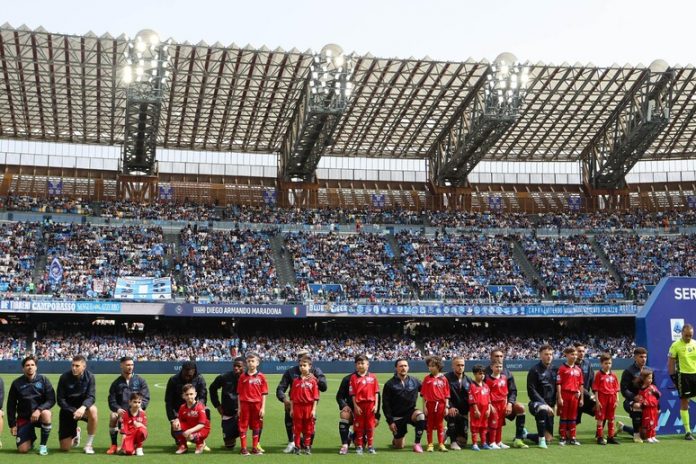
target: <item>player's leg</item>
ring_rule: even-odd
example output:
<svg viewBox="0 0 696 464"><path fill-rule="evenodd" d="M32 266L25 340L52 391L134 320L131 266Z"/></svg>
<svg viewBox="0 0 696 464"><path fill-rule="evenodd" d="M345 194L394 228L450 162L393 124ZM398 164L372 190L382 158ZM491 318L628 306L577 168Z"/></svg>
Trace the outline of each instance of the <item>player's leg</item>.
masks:
<svg viewBox="0 0 696 464"><path fill-rule="evenodd" d="M121 448L121 452L126 455L134 455L136 447L135 444L135 438L134 433L129 433L131 434L124 435L122 441Z"/></svg>
<svg viewBox="0 0 696 464"><path fill-rule="evenodd" d="M353 422L353 416L352 411L348 410L341 410L339 416L339 435L341 442L341 447L339 453L343 454L347 453L350 440L350 427Z"/></svg>
<svg viewBox="0 0 696 464"><path fill-rule="evenodd" d="M4 427L4 413L2 409L2 404L0 404L0 436L1 438ZM0 438L0 448L2 448L2 442Z"/></svg>
<svg viewBox="0 0 696 464"><path fill-rule="evenodd" d="M364 442L364 435L366 430L365 417L365 412L362 408L359 415L356 410L353 422L354 438L356 449L362 449Z"/></svg>
<svg viewBox="0 0 696 464"><path fill-rule="evenodd" d="M367 440L367 445L370 449L374 447L374 435L376 424L376 418L375 413L373 409L375 405L374 402L366 403L365 424L365 432Z"/></svg>
<svg viewBox="0 0 696 464"><path fill-rule="evenodd" d="M568 406L568 436L572 443L577 443L576 438L576 422L578 414L579 408L579 398L575 395L571 395L571 400Z"/></svg>
<svg viewBox="0 0 696 464"><path fill-rule="evenodd" d="M512 411L510 415L505 418L512 423L513 419L515 423L515 438L513 442L513 447L518 448L527 448L523 441L526 437L526 432L525 428L526 420L526 408L521 402L515 402L512 407Z"/></svg>
<svg viewBox="0 0 696 464"><path fill-rule="evenodd" d="M257 454L261 454L258 449L258 445L260 440L261 431L263 427L263 420L260 416L261 404L260 402L256 403L252 403L252 409L250 417L250 426L252 430L252 453L255 449Z"/></svg>
<svg viewBox="0 0 696 464"><path fill-rule="evenodd" d="M16 429L16 437L17 449L19 453L23 454L27 453L31 450L36 439L35 429L33 423L27 421L27 422L18 423Z"/></svg>
<svg viewBox="0 0 696 464"><path fill-rule="evenodd" d="M294 442L293 437L293 419L290 415L289 407L286 406L284 414L284 424L288 441L288 444Z"/></svg>
<svg viewBox="0 0 696 464"><path fill-rule="evenodd" d="M428 401L426 404L426 409L427 413L426 417L427 421L426 426L426 436L428 451L433 451L433 431L436 427L436 423L435 402Z"/></svg>
<svg viewBox="0 0 696 464"><path fill-rule="evenodd" d="M296 454L298 454L301 447L301 440L304 423L303 422L303 418L300 409L299 405L295 405L293 409L292 422L293 425L292 430L292 437Z"/></svg>
<svg viewBox="0 0 696 464"><path fill-rule="evenodd" d="M73 445L73 439L76 435L76 431L78 422L73 417L73 413L65 409L61 409L59 413L59 436L60 450L65 452L70 450Z"/></svg>
<svg viewBox="0 0 696 464"><path fill-rule="evenodd" d="M307 454L311 454L311 447L313 443L314 438L316 429L316 420L312 414L313 405L309 404L305 413L305 420L303 426L303 433L305 449Z"/></svg>
<svg viewBox="0 0 696 464"><path fill-rule="evenodd" d="M111 446L107 452L107 454L114 454L117 450L117 445L119 425L119 415L115 412L111 412L109 420L109 433L111 442Z"/></svg>
<svg viewBox="0 0 696 464"><path fill-rule="evenodd" d="M490 444L496 443L496 433L498 425L499 416L499 412L494 405L494 409L492 413L489 417L487 427L487 440L483 440Z"/></svg>
<svg viewBox="0 0 696 464"><path fill-rule="evenodd" d="M248 405L251 403L245 402L240 402L239 415L238 422L241 452L243 454L248 454L247 445L247 431L249 426L250 414Z"/></svg>
<svg viewBox="0 0 696 464"><path fill-rule="evenodd" d="M239 436L239 428L237 418L231 417L232 418L225 419L221 421L221 425L224 445L227 449L234 449L236 442L236 440Z"/></svg>
<svg viewBox="0 0 696 464"><path fill-rule="evenodd" d="M87 428L88 436L87 441L84 446L85 453L90 454L94 454L93 445L94 439L96 434L98 422L98 410L95 404L90 407L86 409L84 418L86 419L87 423Z"/></svg>
<svg viewBox="0 0 696 464"><path fill-rule="evenodd" d="M47 454L47 448L46 448L52 427L52 414L50 410L42 410L39 416L40 430L41 428L40 437L40 446L39 453L43 455L43 454Z"/></svg>
<svg viewBox="0 0 696 464"><path fill-rule="evenodd" d="M414 451L418 451L417 448L420 448L422 437L426 427L426 420L425 415L420 409L416 409L411 413L410 422L415 427L414 446Z"/></svg>
<svg viewBox="0 0 696 464"><path fill-rule="evenodd" d="M394 424L396 428L396 432L393 432L392 447L395 449L403 449L405 446L405 436L407 432L407 422L406 418L398 418L400 419L395 419Z"/></svg>
<svg viewBox="0 0 696 464"><path fill-rule="evenodd" d="M680 417L685 429L685 439L690 441L694 440L690 422L689 411L690 398L696 397L696 374L678 374L678 391L680 399Z"/></svg>

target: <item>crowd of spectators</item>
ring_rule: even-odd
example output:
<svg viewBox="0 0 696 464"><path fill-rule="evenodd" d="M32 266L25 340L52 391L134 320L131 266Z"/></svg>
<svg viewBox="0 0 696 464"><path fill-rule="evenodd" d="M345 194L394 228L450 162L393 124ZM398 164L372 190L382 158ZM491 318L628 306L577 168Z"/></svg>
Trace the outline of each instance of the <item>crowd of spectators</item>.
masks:
<svg viewBox="0 0 696 464"><path fill-rule="evenodd" d="M37 255L42 254L40 225L36 223L4 223L0 224L0 294L22 292L32 293L34 289L32 274L35 267Z"/></svg>
<svg viewBox="0 0 696 464"><path fill-rule="evenodd" d="M524 229L532 227L531 217L533 216L523 213L471 212L449 211L427 212L427 224L435 227L458 228L473 228L477 229L494 228L503 228Z"/></svg>
<svg viewBox="0 0 696 464"><path fill-rule="evenodd" d="M591 213L577 213L565 212L547 213L533 217L533 224L540 228L587 229L597 230L653 228L669 229L673 227L696 226L696 210L691 210L682 212L678 211L660 212L650 212L643 210L637 209L629 211L599 211Z"/></svg>
<svg viewBox="0 0 696 464"><path fill-rule="evenodd" d="M410 289L397 266L394 251L384 236L371 233L348 234L299 232L287 234L285 238L285 248L293 260L296 277L300 288L318 289L314 294L322 298L335 301L344 297L352 299L376 301L386 299L397 301L407 298L410 294ZM333 284L341 287L328 286L333 290L326 290L326 284Z"/></svg>
<svg viewBox="0 0 696 464"><path fill-rule="evenodd" d="M401 255L409 283L416 289L418 297L422 300L452 300L464 302L515 302L526 301L533 297L533 291L525 282L522 272L512 256L512 243L503 237L470 234L466 235L440 233L430 236L420 232L402 231L395 236L401 247ZM490 286L502 287L501 291L492 292Z"/></svg>
<svg viewBox="0 0 696 464"><path fill-rule="evenodd" d="M591 245L588 237L581 235L560 238L525 236L522 240L522 245L529 261L538 271L549 295L554 299L590 302L603 302L613 299L624 298L619 289L619 284L611 273L603 266Z"/></svg>
<svg viewBox="0 0 696 464"><path fill-rule="evenodd" d="M173 202L165 201L149 204L144 204L127 201L117 201L113 202L101 202L99 208L100 211L99 216L103 218L131 219L146 220L179 221L200 221L204 222L211 221L220 221L222 216L217 208L213 206L192 204L186 203L182 204Z"/></svg>
<svg viewBox="0 0 696 464"><path fill-rule="evenodd" d="M45 213L63 213L89 215L93 215L94 211L88 202L79 199L73 200L60 197L37 198L26 196L16 196L11 194L6 197L0 199L0 209L4 209L8 211L15 211Z"/></svg>
<svg viewBox="0 0 696 464"><path fill-rule="evenodd" d="M696 276L696 261L694 253L696 249L696 234L651 236L631 234L599 234L596 239L617 271L622 279L622 289L628 298L645 302L651 291L651 287L657 284L662 277L669 276Z"/></svg>
<svg viewBox="0 0 696 464"><path fill-rule="evenodd" d="M18 330L11 330L3 329L0 333L0 360L14 360L21 359L26 352L27 346L27 337Z"/></svg>
<svg viewBox="0 0 696 464"><path fill-rule="evenodd" d="M278 281L276 267L272 257L272 251L268 233L242 229L223 231L188 226L180 231L180 254L174 268L181 278L178 294L193 302L215 302L266 303L295 298L295 290L291 287L281 287Z"/></svg>
<svg viewBox="0 0 696 464"><path fill-rule="evenodd" d="M59 224L51 223L43 225L43 241L45 245L47 258L46 269L38 293L48 293L58 296L72 296L80 298L112 297L117 278L130 276L158 278L168 276L169 259L172 251L170 243L165 243L162 229L158 227L132 226L116 227L103 227L86 224L68 223ZM54 257L58 258L63 272L60 282L51 281L50 270Z"/></svg>

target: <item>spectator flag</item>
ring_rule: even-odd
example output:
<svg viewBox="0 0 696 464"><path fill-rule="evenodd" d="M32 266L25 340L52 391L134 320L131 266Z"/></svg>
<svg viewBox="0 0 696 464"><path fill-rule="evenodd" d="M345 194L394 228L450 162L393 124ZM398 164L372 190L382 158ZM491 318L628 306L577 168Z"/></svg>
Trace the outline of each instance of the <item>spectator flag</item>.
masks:
<svg viewBox="0 0 696 464"><path fill-rule="evenodd" d="M168 200L168 201L172 200L173 196L173 188L170 184L170 186L159 185L159 196L160 200Z"/></svg>
<svg viewBox="0 0 696 464"><path fill-rule="evenodd" d="M696 209L696 196L688 196L687 200L688 206L692 209Z"/></svg>
<svg viewBox="0 0 696 464"><path fill-rule="evenodd" d="M49 282L52 284L58 284L62 281L63 267L58 258L54 257L49 268Z"/></svg>
<svg viewBox="0 0 696 464"><path fill-rule="evenodd" d="M63 184L62 180L50 181L52 180L47 180L47 185L48 195L51 196L57 196L62 195L63 188Z"/></svg>

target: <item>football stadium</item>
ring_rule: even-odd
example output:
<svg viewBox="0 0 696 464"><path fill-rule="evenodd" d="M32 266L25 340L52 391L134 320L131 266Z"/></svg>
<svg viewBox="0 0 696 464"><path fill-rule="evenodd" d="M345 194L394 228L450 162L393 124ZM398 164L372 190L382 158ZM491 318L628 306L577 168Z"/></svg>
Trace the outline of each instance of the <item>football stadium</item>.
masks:
<svg viewBox="0 0 696 464"><path fill-rule="evenodd" d="M0 461L108 462L124 454L148 463L183 454L200 454L212 464L243 458L270 461L485 462L681 461L696 444L696 341L692 340L696 301L696 68L656 57L648 64L549 63L503 51L485 59L383 57L348 50L328 36L310 49L224 44L225 37L170 38L142 19L143 28L127 31L67 33L43 26L3 23L0 30Z"/></svg>

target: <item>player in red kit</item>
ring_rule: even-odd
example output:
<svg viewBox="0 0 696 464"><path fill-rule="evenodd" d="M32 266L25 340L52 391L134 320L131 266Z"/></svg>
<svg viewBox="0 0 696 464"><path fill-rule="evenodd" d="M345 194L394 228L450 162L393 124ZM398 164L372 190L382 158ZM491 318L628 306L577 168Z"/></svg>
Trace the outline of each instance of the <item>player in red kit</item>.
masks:
<svg viewBox="0 0 696 464"><path fill-rule="evenodd" d="M557 407L560 420L560 438L559 445L564 446L566 443L574 445L580 444L576 439L576 424L578 407L583 405L583 384L584 382L582 370L575 363L577 356L575 347L567 347L563 352L566 358L566 362L558 369L557 378Z"/></svg>
<svg viewBox="0 0 696 464"><path fill-rule="evenodd" d="M196 399L196 390L194 384L186 384L182 389L182 395L185 401L180 407L178 413L178 418L181 430L177 431L175 435L178 447L175 454L182 454L188 451L187 444L187 440L196 444L195 454L202 454L205 447L205 440L210 432L210 422L207 416L205 406Z"/></svg>
<svg viewBox="0 0 696 464"><path fill-rule="evenodd" d="M144 456L143 443L147 437L147 416L142 407L143 397L138 393L132 393L129 400L129 409L124 411L120 417L121 427L121 433L123 437L121 448L121 452L126 455L131 455Z"/></svg>
<svg viewBox="0 0 696 464"><path fill-rule="evenodd" d="M503 364L499 362L493 362L491 365L491 374L486 377L485 381L490 390L491 403L493 407L493 411L489 418L488 427L488 442L492 450L503 449L507 449L510 447L502 442L502 430L505 424L506 411L508 400L508 381L507 376L503 374Z"/></svg>
<svg viewBox="0 0 696 464"><path fill-rule="evenodd" d="M368 453L372 454L377 454L374 445L374 430L376 426L376 419L375 414L378 408L377 404L379 393L379 384L377 379L373 374L368 372L369 362L365 355L361 354L355 357L356 372L351 375L349 386L349 396L351 397L354 407L354 420L353 424L355 436L356 450L356 454L363 454L364 437L367 436Z"/></svg>
<svg viewBox="0 0 696 464"><path fill-rule="evenodd" d="M486 441L486 433L488 426L488 421L492 412L492 407L489 388L484 381L485 377L485 368L481 365L475 365L472 370L473 376L473 380L469 388L470 420L470 425L472 437L472 450L479 451L482 449L490 450L491 448ZM478 446L479 440L479 436L482 444L481 448Z"/></svg>
<svg viewBox="0 0 696 464"><path fill-rule="evenodd" d="M311 444L315 429L316 409L320 393L317 379L311 374L312 362L308 356L303 356L299 361L300 377L294 379L290 388L291 414L293 425L294 447L294 454L300 454L302 448L307 455L311 455ZM304 438L304 443L300 443L302 438Z"/></svg>
<svg viewBox="0 0 696 464"><path fill-rule="evenodd" d="M601 368L595 375L592 385L592 389L596 395L595 417L597 422L597 443L601 445L612 444L619 444L615 437L615 412L617 404L617 397L620 390L620 385L617 376L611 371L612 363L612 357L607 353L603 353L600 357ZM608 424L608 439L605 440L603 434L603 428L605 420Z"/></svg>
<svg viewBox="0 0 696 464"><path fill-rule="evenodd" d="M257 370L261 359L255 354L248 354L246 358L247 372L241 374L239 379L237 388L239 407L239 426L241 449L241 455L249 455L250 453L247 447L247 429L251 427L252 433L252 447L251 454L258 455L263 454L258 445L263 424L263 418L265 414L265 406L268 393L268 385L265 376Z"/></svg>
<svg viewBox="0 0 696 464"><path fill-rule="evenodd" d="M642 412L642 418L641 427L646 439L646 443L660 443L656 436L656 429L658 424L659 406L659 400L661 393L653 383L653 370L648 368L644 368L637 379L639 383L639 394L641 398Z"/></svg>
<svg viewBox="0 0 696 464"><path fill-rule="evenodd" d="M442 372L444 364L440 357L432 356L426 359L426 364L430 372L424 379L422 383L421 394L424 404L424 409L427 419L427 452L434 452L433 439L433 431L437 430L438 445L439 451L444 452L448 451L445 445L444 416L449 408L449 401L450 393L449 382Z"/></svg>

